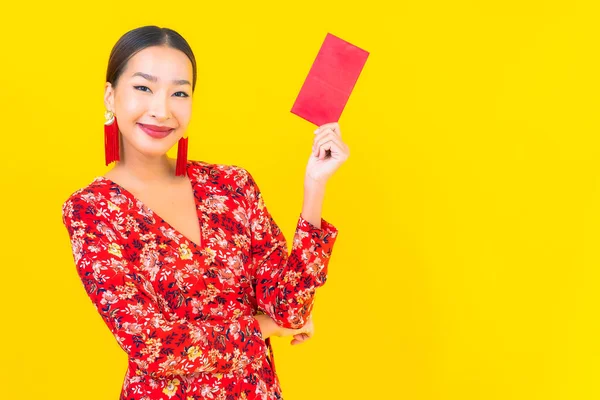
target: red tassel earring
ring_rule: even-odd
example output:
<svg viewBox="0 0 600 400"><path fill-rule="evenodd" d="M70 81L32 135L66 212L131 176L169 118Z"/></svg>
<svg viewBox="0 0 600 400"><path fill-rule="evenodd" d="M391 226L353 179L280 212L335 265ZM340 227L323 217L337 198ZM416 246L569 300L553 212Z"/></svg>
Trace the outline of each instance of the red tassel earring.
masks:
<svg viewBox="0 0 600 400"><path fill-rule="evenodd" d="M176 166L176 176L185 176L186 174L187 161L188 141L189 138L182 138L178 142L178 146Z"/></svg>
<svg viewBox="0 0 600 400"><path fill-rule="evenodd" d="M116 117L112 111L106 110L105 117L106 121L104 125L105 155L105 165L109 165L112 161L120 161L119 140L119 131Z"/></svg>

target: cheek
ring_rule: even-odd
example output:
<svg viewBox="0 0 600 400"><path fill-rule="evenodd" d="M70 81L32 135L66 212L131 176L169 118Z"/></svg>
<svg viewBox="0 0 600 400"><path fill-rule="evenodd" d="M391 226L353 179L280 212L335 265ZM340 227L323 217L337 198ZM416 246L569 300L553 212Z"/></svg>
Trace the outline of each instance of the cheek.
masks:
<svg viewBox="0 0 600 400"><path fill-rule="evenodd" d="M117 110L120 110L120 119L123 123L128 122L133 122L140 118L146 109L146 101L144 97L135 92L134 89L128 89L121 92L118 101L116 105Z"/></svg>
<svg viewBox="0 0 600 400"><path fill-rule="evenodd" d="M191 118L192 110L191 101L187 104L180 104L173 107L173 113L179 124L183 126L187 126Z"/></svg>
<svg viewBox="0 0 600 400"><path fill-rule="evenodd" d="M144 112L147 108L145 101L141 96L131 95L125 99L125 101L123 105L124 109L127 114L128 119L135 120L139 118Z"/></svg>

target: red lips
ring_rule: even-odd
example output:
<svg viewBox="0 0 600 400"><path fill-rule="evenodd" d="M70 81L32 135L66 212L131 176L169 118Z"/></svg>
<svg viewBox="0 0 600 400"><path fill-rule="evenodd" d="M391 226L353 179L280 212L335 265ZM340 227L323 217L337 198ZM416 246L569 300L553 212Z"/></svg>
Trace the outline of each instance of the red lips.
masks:
<svg viewBox="0 0 600 400"><path fill-rule="evenodd" d="M154 138L159 139L163 138L169 135L175 128L172 128L164 126L160 126L145 124L138 123L138 124L142 131L143 131L150 136Z"/></svg>
<svg viewBox="0 0 600 400"><path fill-rule="evenodd" d="M159 132L166 132L171 130L175 128L173 128L165 126L159 126L147 124L141 124L141 123L139 124L149 129Z"/></svg>

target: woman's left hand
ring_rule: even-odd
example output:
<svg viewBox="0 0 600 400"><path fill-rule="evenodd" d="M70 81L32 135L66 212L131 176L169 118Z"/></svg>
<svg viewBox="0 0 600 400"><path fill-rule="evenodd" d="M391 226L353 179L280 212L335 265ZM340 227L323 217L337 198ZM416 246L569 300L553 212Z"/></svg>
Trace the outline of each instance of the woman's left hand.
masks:
<svg viewBox="0 0 600 400"><path fill-rule="evenodd" d="M293 335L293 340L289 343L292 345L296 345L301 343L311 338L314 334L314 325L312 320L312 316L313 315L309 316L305 325L301 328L301 332Z"/></svg>
<svg viewBox="0 0 600 400"><path fill-rule="evenodd" d="M338 122L324 124L315 131L313 146L313 151L309 159L306 171L306 178L318 183L325 184L337 169L346 161L349 156L349 147L342 141L341 132Z"/></svg>

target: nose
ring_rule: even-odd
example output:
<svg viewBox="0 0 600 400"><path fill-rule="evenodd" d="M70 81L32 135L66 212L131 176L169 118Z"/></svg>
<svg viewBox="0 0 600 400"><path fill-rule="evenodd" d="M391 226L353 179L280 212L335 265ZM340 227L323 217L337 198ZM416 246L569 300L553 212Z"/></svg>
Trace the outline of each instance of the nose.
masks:
<svg viewBox="0 0 600 400"><path fill-rule="evenodd" d="M157 94L152 98L150 113L153 117L159 121L163 121L170 118L170 110L167 98L163 95Z"/></svg>

